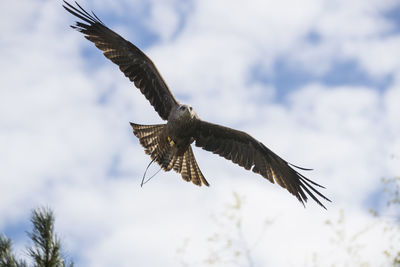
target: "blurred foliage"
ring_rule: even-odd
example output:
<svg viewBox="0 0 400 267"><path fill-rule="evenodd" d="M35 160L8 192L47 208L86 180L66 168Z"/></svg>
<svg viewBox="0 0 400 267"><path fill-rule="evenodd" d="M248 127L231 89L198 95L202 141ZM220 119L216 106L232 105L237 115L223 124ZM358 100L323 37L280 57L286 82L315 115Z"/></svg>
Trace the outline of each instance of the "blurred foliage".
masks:
<svg viewBox="0 0 400 267"><path fill-rule="evenodd" d="M400 209L400 176L396 176L398 177L388 178L382 178L382 182L384 185L384 190L386 194L389 198L387 204L388 207L394 207L398 209ZM400 220L400 214L397 214L398 220Z"/></svg>
<svg viewBox="0 0 400 267"><path fill-rule="evenodd" d="M365 245L361 239L375 226L375 224L371 225L371 224L360 226L360 229L353 231L347 229L346 218L344 210L343 209L339 211L338 219L334 220L326 220L325 223L331 229L332 235L330 239L330 243L336 252L341 251L344 257L340 259L332 257L331 261L333 261L329 266L343 266L343 261L347 261L353 266L364 266L362 267L370 266L366 260L362 256L362 251L365 247ZM315 262L318 258L318 255L316 253Z"/></svg>
<svg viewBox="0 0 400 267"><path fill-rule="evenodd" d="M245 226L243 212L243 208L245 204L245 197L235 192L233 194L233 202L226 205L226 208L218 215L212 215L211 218L218 227L218 230L212 234L207 238L209 252L207 257L204 261L207 265L224 266L254 266L252 251L262 239L267 228L273 221L265 219L257 239L251 242L247 239L245 232Z"/></svg>
<svg viewBox="0 0 400 267"><path fill-rule="evenodd" d="M59 239L54 232L54 217L53 212L49 209L41 208L33 211L31 219L33 226L32 232L28 233L28 235L32 241L31 246L27 248L28 254L32 260L32 265L28 265L25 260L17 260L15 256L12 252L12 241L5 236L0 236L0 267L25 267L29 266L38 267L73 267L73 262L68 263L61 255L61 244Z"/></svg>
<svg viewBox="0 0 400 267"><path fill-rule="evenodd" d="M388 223L384 229L385 234L389 235L389 244L388 248L384 250L384 254L390 262L391 266L400 267L400 177L397 177L390 178L381 178L384 185L384 190L389 198L386 204L391 213L393 211L393 217L397 223L393 224ZM376 211L376 216L379 216Z"/></svg>
<svg viewBox="0 0 400 267"><path fill-rule="evenodd" d="M384 188L383 192L387 200L386 207L383 207L380 212L371 209L370 212L376 219L371 223L367 223L359 226L357 230L349 231L349 226L346 220L345 212L342 208L339 213L338 218L334 220L327 220L326 225L332 230L331 244L335 252L341 251L347 259L338 259L332 258L329 266L344 266L343 261L347 261L347 266L353 266L368 267L373 265L362 257L364 250L371 246L375 247L374 240L364 241L372 231L378 231L387 241L386 246L381 248L381 252L386 260L384 266L400 267L400 214L398 211L400 210L400 177L394 177L392 178L382 178L381 182L383 183ZM319 261L319 256L316 252L313 258L314 262L314 266L323 266ZM387 214L386 210L397 211L393 216L381 215L382 214Z"/></svg>
<svg viewBox="0 0 400 267"><path fill-rule="evenodd" d="M377 231L386 238L387 242L381 249L383 266L400 267L400 177L395 177L391 178L383 178L384 194L387 199L386 208L383 208L395 213L391 216L381 215L376 211L371 210L371 214L377 219L364 224L358 225L356 230L351 229L344 209L340 210L337 219L325 220L325 225L330 228L331 233L329 250L337 257L326 256L315 252L311 255L312 262L306 266L349 266L370 267L375 266L363 257L368 249L375 249L376 245L373 240L369 240L370 235L373 231ZM190 250L192 240L188 238L185 239L183 245L177 251L177 258L181 265L185 267L194 266L246 266L251 267L256 266L255 262L252 256L255 246L265 237L265 232L273 222L272 220L265 220L261 232L258 236L258 239L250 244L245 231L243 209L245 205L245 197L234 192L232 202L226 206L220 214L210 216L217 230L207 238L206 246L208 253L204 260L199 262L190 262L187 256Z"/></svg>
<svg viewBox="0 0 400 267"><path fill-rule="evenodd" d="M245 204L245 197L233 191L233 198L231 203L227 203L224 208L220 213L211 215L211 220L216 227L216 231L212 233L206 238L205 242L207 253L203 260L196 262L191 261L187 256L187 252L191 250L191 238L186 238L182 246L177 249L177 256L178 260L182 266L249 266L255 266L254 260L252 256L252 252L257 245L262 241L268 226L272 224L273 220L264 218L260 231L255 240L250 241L246 232L246 223L243 215L243 211Z"/></svg>

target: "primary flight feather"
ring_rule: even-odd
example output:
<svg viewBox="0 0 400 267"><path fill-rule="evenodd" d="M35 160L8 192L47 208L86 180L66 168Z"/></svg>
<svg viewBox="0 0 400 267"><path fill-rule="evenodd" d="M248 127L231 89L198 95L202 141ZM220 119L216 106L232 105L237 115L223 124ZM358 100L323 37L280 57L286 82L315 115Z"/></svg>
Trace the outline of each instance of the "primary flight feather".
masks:
<svg viewBox="0 0 400 267"><path fill-rule="evenodd" d="M320 193L315 187L323 187L300 174L293 168L304 169L288 163L247 133L201 120L189 105L181 104L172 94L153 62L137 47L110 29L93 13L86 12L77 2L75 7L64 0L64 8L81 20L71 27L83 33L86 39L94 43L96 47L100 49L106 57L119 66L120 69L146 97L162 119L167 120L167 124L149 125L142 125L131 123L135 136L139 138L141 145L145 148L145 152L166 171L174 170L180 174L184 180L192 182L197 185L209 185L198 166L191 147L192 142L197 146L226 158L246 169L259 174L273 183L276 182L295 196L303 205L309 196L320 205L325 208L316 195L327 201L331 201Z"/></svg>

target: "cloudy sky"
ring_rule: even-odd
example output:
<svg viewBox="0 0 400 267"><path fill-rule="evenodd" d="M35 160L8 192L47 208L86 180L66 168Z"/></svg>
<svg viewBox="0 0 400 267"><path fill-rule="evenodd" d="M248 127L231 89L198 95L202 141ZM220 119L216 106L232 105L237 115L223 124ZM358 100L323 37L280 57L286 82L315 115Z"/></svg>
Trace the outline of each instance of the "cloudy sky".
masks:
<svg viewBox="0 0 400 267"><path fill-rule="evenodd" d="M351 236L365 226L380 224L367 213L370 207L381 211L385 205L380 178L400 175L400 3L395 0L304 0L300 1L176 0L107 0L79 1L82 6L95 12L105 24L138 46L154 61L173 92L181 102L191 104L202 119L247 131L289 162L315 170L304 174L326 187L323 193L331 199L326 212L310 200L304 208L296 199L278 186L215 155L195 148L198 164L212 186L199 188L182 180L178 174L161 172L141 189L140 182L149 159L132 133L128 122L154 124L163 122L133 84L89 42L68 26L77 20L62 8L62 2L53 0L19 0L0 3L0 201L0 231L13 239L19 255L23 257L31 210L41 206L51 207L56 215L56 228L65 244L65 254L74 259L77 266L180 266L183 257L190 266L202 266L211 251L207 238L220 229L212 218L227 210L227 203L234 203L233 191L243 197L243 234L249 245L260 239L252 249L251 256L256 266L309 266L317 254L322 265L332 262L354 264L344 248ZM386 264L382 252L388 241L375 227L363 236L366 247L359 254L375 266ZM341 209L345 213L347 235L342 246L332 245L332 229L324 222L338 219ZM263 223L266 219L275 221L263 231ZM183 256L176 252L183 246L187 247ZM157 172L155 165L149 172Z"/></svg>

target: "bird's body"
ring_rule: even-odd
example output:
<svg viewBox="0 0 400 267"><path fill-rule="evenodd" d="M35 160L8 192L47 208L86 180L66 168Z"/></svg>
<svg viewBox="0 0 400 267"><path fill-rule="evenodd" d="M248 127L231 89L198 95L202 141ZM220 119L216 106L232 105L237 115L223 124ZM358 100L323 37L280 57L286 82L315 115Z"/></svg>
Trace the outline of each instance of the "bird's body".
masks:
<svg viewBox="0 0 400 267"><path fill-rule="evenodd" d="M166 125L166 133L167 135L178 149L178 154L183 154L187 150L188 146L194 142L194 136L196 131L196 127L198 119L197 115L191 107L187 105L179 105L176 109L172 109L168 118L168 121Z"/></svg>
<svg viewBox="0 0 400 267"><path fill-rule="evenodd" d="M191 181L197 185L209 185L200 170L194 157L191 145L195 140L194 138L198 129L200 121L197 115L194 111L191 106L185 105L180 105L170 110L167 124L157 125L154 127L131 123L135 135L139 138L140 142L145 148L145 152L151 156L152 160L154 160L166 171L173 169L182 175L184 180Z"/></svg>
<svg viewBox="0 0 400 267"><path fill-rule="evenodd" d="M276 182L281 186L285 188L301 202L307 201L307 194L320 205L325 208L314 193L324 199L330 201L318 191L313 186L322 187L296 171L293 167L304 170L306 169L298 167L287 162L270 150L263 144L245 132L214 124L201 120L191 106L179 103L173 95L152 61L137 47L108 28L104 24L94 13L90 14L76 3L77 8L64 1L66 10L82 20L72 27L83 33L88 40L92 42L103 52L106 57L119 66L120 70L125 74L146 97L166 124L150 125L142 125L131 123L134 134L138 138L146 153L166 171L173 170L181 174L182 178L197 185L209 185L197 164L191 146L192 142L199 147L228 159L246 169L259 174L273 183Z"/></svg>

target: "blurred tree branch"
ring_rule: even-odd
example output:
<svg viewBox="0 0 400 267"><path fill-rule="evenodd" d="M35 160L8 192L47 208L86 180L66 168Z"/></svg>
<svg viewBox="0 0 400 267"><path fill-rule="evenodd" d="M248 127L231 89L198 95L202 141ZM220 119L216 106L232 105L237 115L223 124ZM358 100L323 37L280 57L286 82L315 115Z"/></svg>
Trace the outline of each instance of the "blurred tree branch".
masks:
<svg viewBox="0 0 400 267"><path fill-rule="evenodd" d="M243 212L245 204L245 197L233 191L233 198L224 208L220 213L211 215L211 218L214 224L217 228L215 232L209 235L206 239L206 247L208 250L206 257L200 262L189 262L186 258L186 253L190 251L190 239L186 238L182 247L178 248L177 251L178 260L182 266L207 266L211 265L216 266L246 266L251 267L255 266L254 260L252 254L254 250L263 239L266 230L274 221L269 219L264 219L260 232L257 236L256 240L250 242L247 234Z"/></svg>
<svg viewBox="0 0 400 267"><path fill-rule="evenodd" d="M384 185L384 195L388 200L386 208L395 211L395 223L392 215L389 220L375 211L370 212L378 219L361 225L356 229L349 230L349 222L345 210L341 209L336 219L326 220L325 223L332 231L331 244L329 249L337 255L342 255L338 257L332 257L314 252L312 255L312 261L311 266L354 266L365 267L373 265L364 256L367 250L372 248L378 251L385 258L381 258L383 266L400 267L400 211L400 177L395 177L391 178L383 178L382 182ZM255 247L264 237L264 232L273 221L269 220L265 220L264 227L256 240L249 245L247 232L245 230L243 224L243 208L245 201L245 197L233 192L233 201L226 206L220 214L210 216L218 229L207 238L206 248L208 249L208 254L204 260L200 262L190 262L185 255L193 250L190 249L191 240L186 238L182 247L177 250L178 258L182 266L245 266L254 267L255 263L252 256ZM373 240L369 240L370 235L377 232L386 238L387 242L384 247L377 248Z"/></svg>

